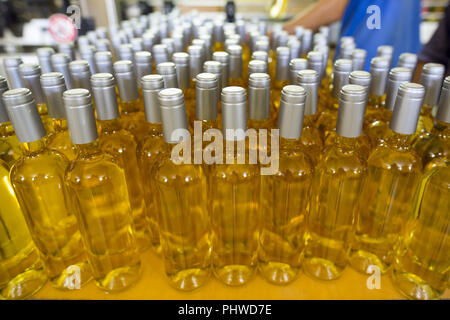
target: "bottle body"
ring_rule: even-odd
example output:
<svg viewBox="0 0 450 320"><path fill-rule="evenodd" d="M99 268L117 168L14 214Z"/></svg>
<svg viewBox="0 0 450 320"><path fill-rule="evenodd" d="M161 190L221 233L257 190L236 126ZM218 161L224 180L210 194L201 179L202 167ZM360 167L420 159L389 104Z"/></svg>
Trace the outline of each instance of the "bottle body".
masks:
<svg viewBox="0 0 450 320"><path fill-rule="evenodd" d="M18 160L12 168L10 177L33 239L40 251L47 268L48 276L53 286L62 289L77 289L91 279L91 270L86 261L86 253L82 241L75 214L77 210L75 202L64 181L64 176L68 163L67 158L59 153L45 148L43 139L24 144L24 156Z"/></svg>
<svg viewBox="0 0 450 320"><path fill-rule="evenodd" d="M421 156L424 169L426 171L439 164L444 159L450 159L450 126L447 124L437 121L437 122L429 135L420 135L414 142L414 148L419 155Z"/></svg>
<svg viewBox="0 0 450 320"><path fill-rule="evenodd" d="M211 222L213 246L213 253L212 262L215 275L219 280L228 285L235 286L243 285L251 279L257 267L257 253L261 222L261 218L259 210L260 192L260 179L259 166L243 164L238 164L233 151L225 146L235 141L225 141L224 152L226 156L234 157L234 164L215 164L210 168L209 177L209 192L211 211Z"/></svg>
<svg viewBox="0 0 450 320"><path fill-rule="evenodd" d="M79 153L76 159L71 162L66 174L66 180L72 192L79 207L78 214L78 220L89 260L97 286L106 291L118 291L128 287L137 281L140 275L140 260L135 237L131 210L124 170L113 162L113 158L100 151L96 141L82 145L78 145Z"/></svg>
<svg viewBox="0 0 450 320"><path fill-rule="evenodd" d="M311 159L301 151L303 147L298 139L282 139L280 149L279 171L273 175L261 175L261 205L262 227L260 238L259 259L259 268L262 275L267 281L277 284L287 284L295 279L300 269L304 248L304 238L306 230L306 216L308 215L313 173L313 165Z"/></svg>
<svg viewBox="0 0 450 320"><path fill-rule="evenodd" d="M38 250L32 240L9 178L9 169L4 161L0 161L0 218L1 222L0 227L0 299L24 299L30 296L40 289L46 283L47 277L43 262L40 259Z"/></svg>
<svg viewBox="0 0 450 320"><path fill-rule="evenodd" d="M195 289L202 285L208 280L210 272L211 240L210 241L209 220L207 206L207 193L206 177L200 165L176 164L171 159L171 144L165 144L166 152L160 155L158 162L154 167L153 180L158 192L158 200L161 210L158 221L162 251L164 257L165 271L171 285L178 289L187 291Z"/></svg>
<svg viewBox="0 0 450 320"><path fill-rule="evenodd" d="M337 135L335 144L326 151L315 168L310 214L307 220L308 232L305 253L304 268L309 275L324 280L330 280L338 278L348 263L349 242L353 235L355 215L356 216L361 183L366 171L366 164L362 157L355 149L356 142L354 138L345 138Z"/></svg>
<svg viewBox="0 0 450 320"><path fill-rule="evenodd" d="M22 154L20 143L18 140L11 123L6 121L5 123L0 123L0 159L4 161L10 168L18 158L19 159Z"/></svg>
<svg viewBox="0 0 450 320"><path fill-rule="evenodd" d="M65 119L51 119L51 124L49 133L47 137L47 145L49 149L59 152L63 154L67 157L69 161L75 159L76 155L76 150L75 146L71 143L70 139L70 135L67 127L67 123Z"/></svg>
<svg viewBox="0 0 450 320"><path fill-rule="evenodd" d="M130 132L135 136L138 141L144 137L147 131L147 127L143 110L143 104L141 99L137 99L130 101L125 101L121 100L119 104L120 118L121 119L122 127Z"/></svg>
<svg viewBox="0 0 450 320"><path fill-rule="evenodd" d="M121 128L118 121L114 120L99 120L100 131L99 146L102 151L112 156L116 164L124 170L132 214L133 221L138 249L142 251L146 250L150 245L150 232L146 215L146 207L145 203L142 179L140 173L137 158L137 144L135 139L131 133Z"/></svg>
<svg viewBox="0 0 450 320"><path fill-rule="evenodd" d="M445 166L434 168L424 175L418 187L413 210L415 219L403 240L396 253L392 276L395 287L407 297L411 299L438 299L445 290L448 283L450 261L449 257L450 249L450 190L449 186L450 178L450 167L448 161Z"/></svg>
<svg viewBox="0 0 450 320"><path fill-rule="evenodd" d="M372 273L372 265L379 267L382 274L388 270L392 262L395 247L404 231L405 224L409 221L411 212L414 192L421 173L421 159L411 148L408 139L408 135L395 134L387 140L385 145L377 147L369 157L367 175L364 181L361 193L359 210L357 218L355 236L351 253L351 265L360 272Z"/></svg>

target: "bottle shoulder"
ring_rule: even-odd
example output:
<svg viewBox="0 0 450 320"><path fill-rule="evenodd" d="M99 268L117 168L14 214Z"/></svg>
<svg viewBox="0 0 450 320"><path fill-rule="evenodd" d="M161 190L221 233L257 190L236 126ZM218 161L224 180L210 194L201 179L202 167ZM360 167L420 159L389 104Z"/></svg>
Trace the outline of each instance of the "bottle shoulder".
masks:
<svg viewBox="0 0 450 320"><path fill-rule="evenodd" d="M201 183L206 179L205 173L200 165L186 164L175 164L170 157L170 153L166 152L159 157L159 158L153 169L154 170L152 176L158 184L163 185L170 187L179 187L191 185Z"/></svg>
<svg viewBox="0 0 450 320"><path fill-rule="evenodd" d="M337 174L338 172L353 173L359 175L366 170L367 164L362 155L357 150L353 149L343 149L336 145L332 145L324 150L324 152L317 165L316 170L320 171L324 171L333 174Z"/></svg>
<svg viewBox="0 0 450 320"><path fill-rule="evenodd" d="M100 148L104 150L113 151L120 153L127 149L135 149L137 144L135 138L129 131L124 129L120 129L109 133L100 134L99 141Z"/></svg>
<svg viewBox="0 0 450 320"><path fill-rule="evenodd" d="M368 166L372 166L389 170L396 170L401 172L420 171L422 167L421 157L417 153L413 148L409 148L406 150L400 150L387 144L382 144L384 145L377 146L371 154L368 159Z"/></svg>

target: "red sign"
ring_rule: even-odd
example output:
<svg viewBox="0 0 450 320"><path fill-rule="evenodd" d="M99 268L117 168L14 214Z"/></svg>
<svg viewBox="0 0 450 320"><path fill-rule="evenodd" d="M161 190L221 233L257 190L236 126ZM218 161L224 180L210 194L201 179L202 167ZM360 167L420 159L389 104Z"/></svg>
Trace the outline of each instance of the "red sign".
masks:
<svg viewBox="0 0 450 320"><path fill-rule="evenodd" d="M77 30L75 25L72 19L67 16L63 14L53 14L49 19L49 26L48 30L54 39L59 42L72 42L76 40L77 34Z"/></svg>

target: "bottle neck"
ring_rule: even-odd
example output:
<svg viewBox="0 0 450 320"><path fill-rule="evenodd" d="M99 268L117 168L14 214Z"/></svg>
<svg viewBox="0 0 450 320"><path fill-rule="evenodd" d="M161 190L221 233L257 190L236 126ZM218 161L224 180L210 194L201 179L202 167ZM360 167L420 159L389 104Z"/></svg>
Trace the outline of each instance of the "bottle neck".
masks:
<svg viewBox="0 0 450 320"><path fill-rule="evenodd" d="M118 131L122 129L120 123L119 118L114 118L116 119L106 120L97 120L98 124L100 128L100 132L103 134L110 134Z"/></svg>
<svg viewBox="0 0 450 320"><path fill-rule="evenodd" d="M52 128L51 128L54 133L67 130L68 129L67 122L66 118L61 118L57 119L55 118L53 119L52 120Z"/></svg>
<svg viewBox="0 0 450 320"><path fill-rule="evenodd" d="M95 158L102 156L103 154L99 147L98 140L96 140L89 143L76 145L76 146L78 153L77 159L85 159L83 160Z"/></svg>
<svg viewBox="0 0 450 320"><path fill-rule="evenodd" d="M123 99L120 103L120 107L119 107L121 114L125 114L134 113L138 112L140 109L140 99L135 99L137 100L127 101L123 101Z"/></svg>
<svg viewBox="0 0 450 320"><path fill-rule="evenodd" d="M279 146L280 150L287 150L298 149L300 145L300 138L296 139L289 139L281 137L280 136Z"/></svg>
<svg viewBox="0 0 450 320"><path fill-rule="evenodd" d="M435 124L432 130L432 133L443 138L450 138L450 124L448 123L442 122L438 120L435 120Z"/></svg>
<svg viewBox="0 0 450 320"><path fill-rule="evenodd" d="M14 129L11 123L12 122L3 122L5 123L0 123L0 137L5 138L14 135Z"/></svg>
<svg viewBox="0 0 450 320"><path fill-rule="evenodd" d="M46 147L45 143L44 138L41 138L41 139L34 141L20 144L22 145L22 148L25 155L31 155L39 153L43 151Z"/></svg>
<svg viewBox="0 0 450 320"><path fill-rule="evenodd" d="M390 147L398 151L406 151L410 150L411 145L410 141L411 135L400 134L395 132L390 136L390 137L386 139L386 144Z"/></svg>
<svg viewBox="0 0 450 320"><path fill-rule="evenodd" d="M372 109L376 109L380 107L382 105L383 97L381 96L372 95L370 94L368 98L368 107Z"/></svg>
<svg viewBox="0 0 450 320"><path fill-rule="evenodd" d="M357 138L353 138L345 137L338 135L336 135L335 142L335 146L339 149L345 152L354 151L356 148Z"/></svg>
<svg viewBox="0 0 450 320"><path fill-rule="evenodd" d="M317 114L313 114L311 115L304 115L303 124L303 128L308 127L314 127L314 126L316 122Z"/></svg>

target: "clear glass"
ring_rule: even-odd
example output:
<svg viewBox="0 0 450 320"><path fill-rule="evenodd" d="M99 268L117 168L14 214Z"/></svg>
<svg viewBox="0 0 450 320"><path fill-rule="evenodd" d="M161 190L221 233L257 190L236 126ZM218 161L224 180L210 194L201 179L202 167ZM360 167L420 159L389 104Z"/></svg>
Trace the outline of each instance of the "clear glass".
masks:
<svg viewBox="0 0 450 320"><path fill-rule="evenodd" d="M86 144L77 145L79 152L77 158L71 162L66 174L66 181L72 192L79 207L77 216L89 260L97 286L107 292L124 290L133 284L140 278L140 258L138 253L133 222L132 213L124 171L114 162L114 158L99 149L98 141Z"/></svg>
<svg viewBox="0 0 450 320"><path fill-rule="evenodd" d="M412 148L409 139L409 135L402 135L395 133L387 139L385 144L376 148L369 157L367 175L364 180L360 198L360 204L356 223L355 238L352 244L350 262L353 268L361 272L370 274L374 272L370 266L376 265L383 274L389 269L393 260L394 250L404 231L404 227L409 221L412 208L413 198L422 169L421 159Z"/></svg>
<svg viewBox="0 0 450 320"><path fill-rule="evenodd" d="M141 139L146 135L147 131L147 123L145 120L145 115L143 111L143 102L140 98L132 101L120 101L119 105L120 115L121 113L120 119L122 127L132 133L136 138L138 142Z"/></svg>
<svg viewBox="0 0 450 320"><path fill-rule="evenodd" d="M42 287L47 280L47 275L37 249L33 242L11 183L9 176L9 167L0 159L0 268L0 299L24 299L30 297Z"/></svg>
<svg viewBox="0 0 450 320"><path fill-rule="evenodd" d="M157 254L161 254L160 235L158 220L160 213L160 209L157 189L154 183L152 183L153 177L152 178L153 169L158 160L158 157L166 151L165 141L164 143L161 123L148 123L149 128L148 133L143 139L139 141L137 149L137 157L141 175L142 177L146 207L148 223L150 230L151 239L150 239L153 249Z"/></svg>
<svg viewBox="0 0 450 320"><path fill-rule="evenodd" d="M446 289L450 275L450 162L446 161L445 166L434 168L424 175L417 190L413 211L415 218L397 251L393 269L392 278L394 285L402 294L411 299L438 299Z"/></svg>
<svg viewBox="0 0 450 320"><path fill-rule="evenodd" d="M100 128L99 145L100 149L114 158L114 162L124 170L128 191L136 237L138 248L141 252L149 248L151 236L146 211L146 205L144 196L143 183L138 164L137 157L137 144L133 135L126 130L121 128L118 118L112 120L98 120L99 130Z"/></svg>
<svg viewBox="0 0 450 320"><path fill-rule="evenodd" d="M4 123L0 123L0 159L4 161L10 168L14 163L17 160L21 157L22 153L21 147L13 128L11 122Z"/></svg>
<svg viewBox="0 0 450 320"><path fill-rule="evenodd" d="M414 148L419 155L421 156L424 169L426 171L437 165L442 159L450 159L450 124L445 123L437 121L430 134L421 134L414 142Z"/></svg>
<svg viewBox="0 0 450 320"><path fill-rule="evenodd" d="M315 126L317 117L316 115L305 115L304 117L302 133L300 140L303 150L311 159L314 163L318 162L323 149L324 145L319 129Z"/></svg>
<svg viewBox="0 0 450 320"><path fill-rule="evenodd" d="M213 251L212 263L215 276L224 283L231 286L238 286L247 283L254 275L257 265L257 253L261 223L261 215L259 210L260 194L260 169L258 165L244 164L237 164L238 152L232 152L224 140L224 156L234 158L234 164L213 164L209 170L209 192L211 211L211 216ZM246 163L248 163L248 141L245 150ZM235 142L234 150L238 149Z"/></svg>
<svg viewBox="0 0 450 320"><path fill-rule="evenodd" d="M62 289L77 289L91 279L91 269L86 260L86 255L76 218L77 206L71 193L64 182L64 176L69 163L66 157L60 153L46 148L44 139L22 144L24 156L19 159L11 169L10 177L33 239L41 254L47 268L48 276L53 286Z"/></svg>
<svg viewBox="0 0 450 320"><path fill-rule="evenodd" d="M433 129L434 121L432 113L432 106L427 106L429 105L424 104L421 109L420 115L418 121L416 132L416 136L418 136L425 133L431 133L432 129Z"/></svg>
<svg viewBox="0 0 450 320"><path fill-rule="evenodd" d="M77 151L75 146L71 142L66 119L62 118L63 119L51 119L51 127L49 133L47 137L47 145L49 149L63 153L70 161L75 159Z"/></svg>
<svg viewBox="0 0 450 320"><path fill-rule="evenodd" d="M309 156L302 152L302 143L297 139L288 139L280 138L279 171L273 175L261 175L261 204L262 228L260 237L259 260L259 269L262 276L268 281L275 284L287 284L296 279L300 269L303 255L306 229L306 217L309 211L313 173L313 163Z"/></svg>
<svg viewBox="0 0 450 320"><path fill-rule="evenodd" d="M160 239L165 266L165 271L171 285L180 290L189 291L204 285L209 278L210 272L211 240L207 199L207 183L205 173L200 165L182 164L174 164L172 156L176 158L181 155L172 152L172 148L177 145L165 144L165 152L159 156L152 173L153 181L158 191L158 202L161 209L159 220Z"/></svg>
<svg viewBox="0 0 450 320"><path fill-rule="evenodd" d="M356 139L336 136L335 142L323 155L315 168L310 214L307 218L307 236L304 262L303 266L306 273L313 277L324 280L330 280L338 278L348 264L349 243L353 235L355 218L357 213L361 184L366 171L366 162L356 148Z"/></svg>

